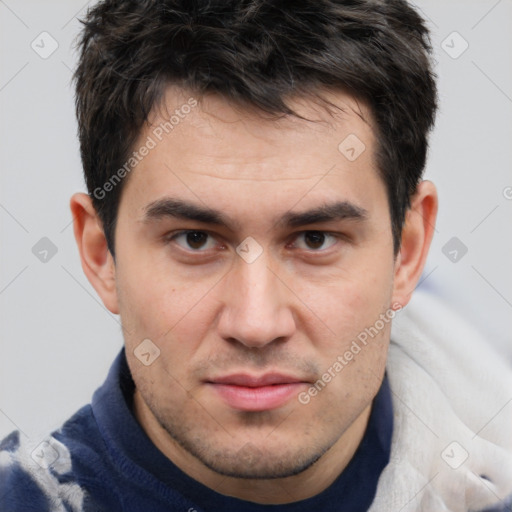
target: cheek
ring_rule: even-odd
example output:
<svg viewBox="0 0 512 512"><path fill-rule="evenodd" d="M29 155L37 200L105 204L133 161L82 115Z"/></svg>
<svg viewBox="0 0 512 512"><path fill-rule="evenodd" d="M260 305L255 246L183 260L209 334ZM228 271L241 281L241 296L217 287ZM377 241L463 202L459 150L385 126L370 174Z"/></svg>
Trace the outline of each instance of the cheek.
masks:
<svg viewBox="0 0 512 512"><path fill-rule="evenodd" d="M334 344L339 350L349 341L357 337L360 332L369 327L379 320L380 315L388 311L392 294L392 268L380 269L374 267L371 273L369 269L362 269L341 275L333 275L328 279L321 282L302 281L301 285L297 287L298 295L314 315L309 315L310 320L304 322L304 328L309 331L309 338L328 344ZM387 331L382 326L379 331Z"/></svg>
<svg viewBox="0 0 512 512"><path fill-rule="evenodd" d="M184 372L215 319L214 303L208 293L212 288L212 283L197 281L184 283L182 278L174 278L170 272L161 273L156 269L144 272L135 268L130 272L126 266L117 275L120 313L122 320L125 341L128 351L133 351L146 337L155 343L160 350L161 361L168 368L172 368L179 373Z"/></svg>
<svg viewBox="0 0 512 512"><path fill-rule="evenodd" d="M118 290L120 313L127 343L135 342L140 338L148 338L155 342L162 337L166 330L170 330L175 322L174 317L178 311L166 307L163 301L170 300L174 294L173 290L163 290L146 279L140 274L131 273L128 277L121 273L118 277Z"/></svg>
<svg viewBox="0 0 512 512"><path fill-rule="evenodd" d="M339 338L331 343L329 347L321 347L322 356L321 372L316 382L306 392L317 409L318 414L323 414L329 416L329 411L344 411L344 419L349 416L353 418L357 417L373 398L380 387L386 363L391 321L389 320L381 324L376 321L366 327L353 329L351 334L344 338ZM340 419L332 418L333 422Z"/></svg>

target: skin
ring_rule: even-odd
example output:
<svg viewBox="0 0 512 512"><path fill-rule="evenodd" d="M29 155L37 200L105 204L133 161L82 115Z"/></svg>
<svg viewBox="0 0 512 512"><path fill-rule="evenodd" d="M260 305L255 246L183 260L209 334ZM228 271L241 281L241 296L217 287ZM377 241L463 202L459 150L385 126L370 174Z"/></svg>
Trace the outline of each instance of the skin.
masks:
<svg viewBox="0 0 512 512"><path fill-rule="evenodd" d="M259 503L287 503L315 496L331 484L347 465L364 435L373 399L382 383L390 334L390 322L306 405L295 396L276 409L245 412L229 406L207 381L233 372L259 375L272 371L294 376L301 380L297 391L307 391L367 327L373 326L381 314L406 305L421 274L433 232L437 208L436 187L426 180L419 185L404 227L400 254L394 255L386 189L374 165L375 140L370 111L343 92L326 92L325 96L343 109L331 115L316 103L305 98L291 102L292 107L315 122L288 117L277 120L237 107L214 95L205 96L136 167L127 178L121 198L115 237L116 260L108 251L101 224L87 194L75 194L71 201L75 232L84 271L108 309L121 317L128 361L135 383L134 414L154 445L187 474L220 493ZM230 225L219 225L171 217L147 218L148 206L167 196L221 212ZM336 219L290 227L278 221L288 214L314 209L336 201L347 202L366 212L363 219ZM350 134L356 134L367 148L355 161L349 161L337 147ZM133 352L148 337L160 349L160 357L145 367ZM250 264L238 255L235 248L249 235L258 243L263 252ZM144 143L158 124L170 118L165 109L155 108L135 147ZM170 113L188 101L189 93L170 87L163 102ZM192 249L185 235L173 236L181 230L207 232Z"/></svg>

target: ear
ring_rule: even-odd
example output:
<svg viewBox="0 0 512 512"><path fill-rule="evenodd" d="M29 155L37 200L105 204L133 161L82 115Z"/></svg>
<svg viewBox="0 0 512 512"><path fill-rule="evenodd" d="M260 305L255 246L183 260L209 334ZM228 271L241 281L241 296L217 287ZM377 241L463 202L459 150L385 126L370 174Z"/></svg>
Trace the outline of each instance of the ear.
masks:
<svg viewBox="0 0 512 512"><path fill-rule="evenodd" d="M119 314L115 276L115 264L112 256L108 248L102 224L93 206L91 198L85 193L75 193L70 200L71 211L74 221L74 233L80 255L83 270L87 278L102 300L106 308L114 314Z"/></svg>
<svg viewBox="0 0 512 512"><path fill-rule="evenodd" d="M437 192L434 184L429 181L422 181L418 186L415 194L411 199L411 207L407 212L402 234L401 247L396 259L392 304L398 303L403 307L408 303L422 273L429 250L435 227L438 205Z"/></svg>

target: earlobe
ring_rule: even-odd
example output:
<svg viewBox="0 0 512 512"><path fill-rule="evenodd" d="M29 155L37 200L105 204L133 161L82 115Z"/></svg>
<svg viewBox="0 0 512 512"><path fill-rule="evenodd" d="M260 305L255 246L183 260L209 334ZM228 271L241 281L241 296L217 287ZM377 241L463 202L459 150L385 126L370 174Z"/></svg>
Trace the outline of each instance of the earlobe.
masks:
<svg viewBox="0 0 512 512"><path fill-rule="evenodd" d="M429 181L422 181L418 186L417 191L411 199L411 206L407 213L405 222L402 232L402 239L400 251L396 258L393 294L392 303L398 303L403 307L408 303L419 280L424 267L434 232L438 205L437 192L433 183Z"/></svg>
<svg viewBox="0 0 512 512"><path fill-rule="evenodd" d="M99 295L107 309L115 314L119 313L117 296L114 260L108 248L101 222L89 196L83 193L75 193L70 200L71 211L74 221L74 233L80 255L83 270L89 281Z"/></svg>

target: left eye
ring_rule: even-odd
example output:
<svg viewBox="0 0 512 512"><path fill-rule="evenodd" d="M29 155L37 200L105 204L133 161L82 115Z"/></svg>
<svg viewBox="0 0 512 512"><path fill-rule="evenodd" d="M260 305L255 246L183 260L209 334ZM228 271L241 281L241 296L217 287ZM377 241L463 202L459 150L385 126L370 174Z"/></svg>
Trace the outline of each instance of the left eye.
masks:
<svg viewBox="0 0 512 512"><path fill-rule="evenodd" d="M174 241L183 248L188 250L199 251L204 251L215 247L215 240L207 233L203 231L185 231L175 235L170 239Z"/></svg>
<svg viewBox="0 0 512 512"><path fill-rule="evenodd" d="M298 236L294 242L294 247L301 249L311 250L316 251L328 249L336 243L336 237L327 233L320 231L306 231Z"/></svg>

